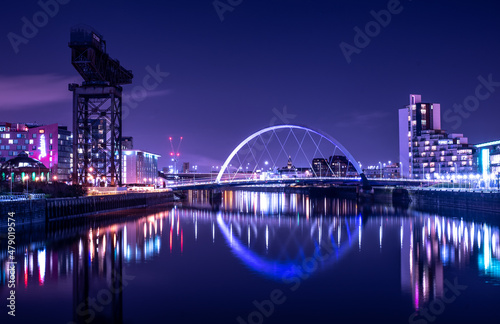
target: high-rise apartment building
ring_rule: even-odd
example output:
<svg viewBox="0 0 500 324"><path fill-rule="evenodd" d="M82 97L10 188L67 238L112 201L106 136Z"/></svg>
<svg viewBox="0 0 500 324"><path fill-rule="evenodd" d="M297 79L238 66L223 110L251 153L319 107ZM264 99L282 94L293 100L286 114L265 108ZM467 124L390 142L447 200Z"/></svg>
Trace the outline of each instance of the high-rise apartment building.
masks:
<svg viewBox="0 0 500 324"><path fill-rule="evenodd" d="M422 131L431 130L441 130L440 108L440 104L436 103L421 103L421 95L414 94L410 94L410 102L405 108L399 109L399 147L401 168L403 177L412 177L414 163L413 148L413 138L422 135Z"/></svg>
<svg viewBox="0 0 500 324"><path fill-rule="evenodd" d="M468 144L468 139L461 134L447 134L441 127L440 104L436 103L422 103L420 95L410 94L410 103L405 108L399 109L399 147L401 172L403 177L410 178L421 179L434 178L435 174L469 173L473 171L473 156L474 150L473 146Z"/></svg>

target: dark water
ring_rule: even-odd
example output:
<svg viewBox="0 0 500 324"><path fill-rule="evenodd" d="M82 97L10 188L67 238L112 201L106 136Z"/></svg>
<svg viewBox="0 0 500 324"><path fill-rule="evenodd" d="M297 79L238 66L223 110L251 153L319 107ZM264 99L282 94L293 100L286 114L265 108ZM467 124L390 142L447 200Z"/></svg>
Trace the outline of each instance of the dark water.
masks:
<svg viewBox="0 0 500 324"><path fill-rule="evenodd" d="M6 240L2 238L0 253L0 272L1 322L31 323L342 323L498 323L500 312L500 243L498 217L469 213L462 217L426 213L383 206L360 206L352 201L295 194L243 192L224 192L221 207L211 206L206 191L189 194L189 202L179 206L125 213L117 220L76 226L71 229L17 228L16 273L16 318L7 315L8 275Z"/></svg>

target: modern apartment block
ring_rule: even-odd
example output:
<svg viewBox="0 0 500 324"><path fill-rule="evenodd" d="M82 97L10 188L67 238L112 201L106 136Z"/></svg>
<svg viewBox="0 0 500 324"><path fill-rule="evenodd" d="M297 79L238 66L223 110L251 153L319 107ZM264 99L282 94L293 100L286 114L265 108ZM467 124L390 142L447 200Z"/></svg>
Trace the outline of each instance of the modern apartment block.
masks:
<svg viewBox="0 0 500 324"><path fill-rule="evenodd" d="M473 172L473 156L474 150L473 146L468 144L468 139L461 134L449 134L441 129L440 103L423 103L421 100L421 95L410 94L410 103L405 108L399 109L399 141L400 163L402 171L402 176L406 178L425 179L432 177L437 173L442 174L448 174L459 173L463 174Z"/></svg>
<svg viewBox="0 0 500 324"><path fill-rule="evenodd" d="M468 139L461 134L448 134L442 130L424 130L421 135L413 138L412 148L413 162L412 177L418 179L434 178L434 174L469 174L475 171L473 164L473 156L474 150L473 146L468 144Z"/></svg>
<svg viewBox="0 0 500 324"><path fill-rule="evenodd" d="M125 150L121 152L123 157L122 174L122 180L123 184L156 184L158 177L158 159L160 155L139 150Z"/></svg>
<svg viewBox="0 0 500 324"><path fill-rule="evenodd" d="M431 130L441 130L440 108L440 104L436 103L421 103L421 95L414 94L410 94L410 99L409 104L405 108L399 109L399 143L400 161L402 169L402 173L403 177L412 178L414 164L413 149L414 138L422 135L422 131Z"/></svg>

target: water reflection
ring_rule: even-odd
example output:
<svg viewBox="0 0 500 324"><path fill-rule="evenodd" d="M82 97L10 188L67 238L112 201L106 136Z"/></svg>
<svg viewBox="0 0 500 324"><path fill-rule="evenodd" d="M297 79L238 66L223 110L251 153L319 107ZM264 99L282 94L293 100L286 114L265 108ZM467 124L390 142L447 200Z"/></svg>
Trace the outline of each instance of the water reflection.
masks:
<svg viewBox="0 0 500 324"><path fill-rule="evenodd" d="M204 246L219 243L255 275L280 282L316 259L314 275L328 271L342 265L346 256L360 258L366 267L377 266L373 253L396 247L400 255L399 266L401 290L411 297L414 309L419 310L430 301L443 296L447 270L475 269L485 282L496 285L500 282L500 243L499 228L490 224L405 210L399 210L386 206L359 206L354 201L297 194L223 191L219 212L212 210L210 193L201 191L190 193L187 204L133 219L124 218L111 225L87 225L69 229L59 229L40 236L36 230L32 235L19 237L16 253L17 269L15 283L29 293L43 295L45 291L34 289L69 279L70 284L59 293L72 297L72 320L77 323L86 322L92 315L99 321L120 323L123 319L123 303L129 266L136 264L154 264L158 259L197 253ZM7 290L7 250L3 243L0 252L0 291L3 297ZM99 311L89 312L97 307L91 303L99 303Z"/></svg>

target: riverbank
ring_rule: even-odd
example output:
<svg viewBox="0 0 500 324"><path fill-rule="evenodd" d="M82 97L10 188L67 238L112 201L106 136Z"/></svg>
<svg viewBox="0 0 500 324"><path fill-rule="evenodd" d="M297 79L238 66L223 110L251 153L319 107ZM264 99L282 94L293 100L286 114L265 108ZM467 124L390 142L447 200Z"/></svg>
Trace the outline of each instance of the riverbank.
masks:
<svg viewBox="0 0 500 324"><path fill-rule="evenodd" d="M8 213L15 213L16 217L16 224L24 224L55 221L90 216L98 213L125 210L131 208L141 208L168 203L172 203L176 200L174 192L161 192L159 193L131 193L101 196L94 196L70 198L38 199L34 199L7 201L0 202L0 227L7 225L7 221Z"/></svg>

